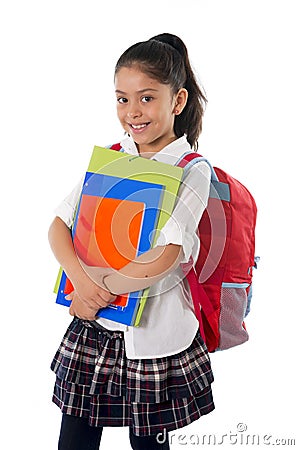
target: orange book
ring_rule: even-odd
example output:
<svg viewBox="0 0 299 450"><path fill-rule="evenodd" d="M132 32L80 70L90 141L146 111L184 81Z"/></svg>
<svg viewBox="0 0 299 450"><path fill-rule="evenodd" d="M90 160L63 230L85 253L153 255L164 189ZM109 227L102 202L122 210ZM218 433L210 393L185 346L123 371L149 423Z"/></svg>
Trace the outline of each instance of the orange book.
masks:
<svg viewBox="0 0 299 450"><path fill-rule="evenodd" d="M144 203L132 201L83 195L82 196L75 233L73 241L76 252L81 261L88 266L97 267L105 267L119 269L123 267L135 258L138 252L139 241L145 207ZM122 306L126 306L128 295L124 296L118 296L113 304Z"/></svg>

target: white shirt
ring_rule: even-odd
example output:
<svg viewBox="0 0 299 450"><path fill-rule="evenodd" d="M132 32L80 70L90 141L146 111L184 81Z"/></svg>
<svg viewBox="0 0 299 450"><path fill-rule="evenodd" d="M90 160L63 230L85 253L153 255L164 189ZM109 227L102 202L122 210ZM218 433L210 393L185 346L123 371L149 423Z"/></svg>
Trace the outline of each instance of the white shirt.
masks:
<svg viewBox="0 0 299 450"><path fill-rule="evenodd" d="M163 279L151 286L139 327L127 326L101 317L97 321L107 329L124 331L125 346L127 357L132 359L155 358L168 356L181 352L190 346L198 329L198 322L194 314L192 301L189 290L188 284L184 278L182 269L180 266ZM170 218L162 229L155 246L163 246L171 243L182 246L184 257L182 264L197 260L199 249L199 239L196 233L198 223L207 203L209 194L211 173L209 165L205 162L197 162L188 171L187 175L181 184L174 210ZM191 150L185 135L165 147L151 158L157 161L175 165L183 154ZM72 226L76 206L81 192L83 180L81 181L70 194L58 207L55 212L68 226ZM126 154L139 155L136 145L131 138L127 137L120 143Z"/></svg>

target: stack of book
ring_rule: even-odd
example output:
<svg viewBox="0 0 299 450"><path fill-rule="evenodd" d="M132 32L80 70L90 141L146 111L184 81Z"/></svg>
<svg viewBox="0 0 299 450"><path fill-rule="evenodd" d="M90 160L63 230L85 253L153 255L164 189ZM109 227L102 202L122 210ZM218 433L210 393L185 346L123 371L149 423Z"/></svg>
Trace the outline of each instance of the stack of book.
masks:
<svg viewBox="0 0 299 450"><path fill-rule="evenodd" d="M74 247L80 262L90 277L96 282L98 277L106 272L110 273L112 268L118 270L154 246L161 230L166 223L172 213L183 174L183 169L152 160L96 146L93 151L92 156L85 177L72 232ZM149 290L149 288L142 291L131 292L126 295L118 296L114 302L99 311L98 316L128 325L139 326ZM73 290L73 286L61 267L55 286L56 302L66 306L70 306L70 302L64 297Z"/></svg>

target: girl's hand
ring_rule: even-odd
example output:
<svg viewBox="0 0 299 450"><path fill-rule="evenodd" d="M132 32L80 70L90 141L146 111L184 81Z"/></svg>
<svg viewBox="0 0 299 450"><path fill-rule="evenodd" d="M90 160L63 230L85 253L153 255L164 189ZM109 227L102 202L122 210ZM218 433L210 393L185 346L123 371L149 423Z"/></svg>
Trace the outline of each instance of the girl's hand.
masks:
<svg viewBox="0 0 299 450"><path fill-rule="evenodd" d="M71 300L72 302L70 309L70 314L88 320L94 320L96 314L100 308L106 308L109 304L115 300L116 296L112 294L94 282L87 276L82 277L74 283L73 283L75 290L66 297L67 300ZM91 315L93 317L90 319Z"/></svg>
<svg viewBox="0 0 299 450"><path fill-rule="evenodd" d="M96 319L96 315L99 309L98 307L92 307L82 301L82 300L78 295L76 291L74 291L66 297L67 299L72 301L69 311L70 315L75 316L81 319L88 320L94 320Z"/></svg>
<svg viewBox="0 0 299 450"><path fill-rule="evenodd" d="M76 280L72 280L74 288L74 290L82 301L90 307L99 308L97 309L107 307L107 305L115 300L116 296L112 294L96 283L86 274L82 275ZM65 297L69 300L73 300L71 299L72 293Z"/></svg>
<svg viewBox="0 0 299 450"><path fill-rule="evenodd" d="M70 230L61 218L56 217L51 224L49 231L49 241L54 254L74 286L74 292L65 298L73 302L72 312L75 308L79 308L79 300L80 302L80 311L84 304L87 309L87 315L90 315L92 310L93 316L101 308L105 307L116 298L116 297L106 290L105 286L101 287L101 276L107 275L107 270L102 272L97 269L95 272L98 276L100 285L96 284L87 274L77 256L74 248Z"/></svg>

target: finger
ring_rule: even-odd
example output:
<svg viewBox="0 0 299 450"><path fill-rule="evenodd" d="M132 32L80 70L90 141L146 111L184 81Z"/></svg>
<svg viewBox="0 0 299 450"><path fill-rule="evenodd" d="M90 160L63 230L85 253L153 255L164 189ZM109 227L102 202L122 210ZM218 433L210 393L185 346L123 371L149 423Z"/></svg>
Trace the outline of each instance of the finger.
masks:
<svg viewBox="0 0 299 450"><path fill-rule="evenodd" d="M109 306L110 302L106 300L100 299L98 302L98 307L103 308L107 308Z"/></svg>
<svg viewBox="0 0 299 450"><path fill-rule="evenodd" d="M72 302L79 302L79 304L84 304L86 308L96 308L97 306L97 302L92 298L85 299L84 297L80 297L76 292L75 290L72 297Z"/></svg>
<svg viewBox="0 0 299 450"><path fill-rule="evenodd" d="M98 292L98 297L107 304L108 304L115 300L116 296L113 296L110 292L103 290L102 290Z"/></svg>
<svg viewBox="0 0 299 450"><path fill-rule="evenodd" d="M80 313L76 314L76 317L81 318L79 319L91 321L96 319L96 317L92 312L91 314L87 313Z"/></svg>
<svg viewBox="0 0 299 450"><path fill-rule="evenodd" d="M83 297L79 297L77 294L77 298L78 300L86 305L86 307L93 308L97 307L98 305L98 298L97 296L85 298Z"/></svg>

